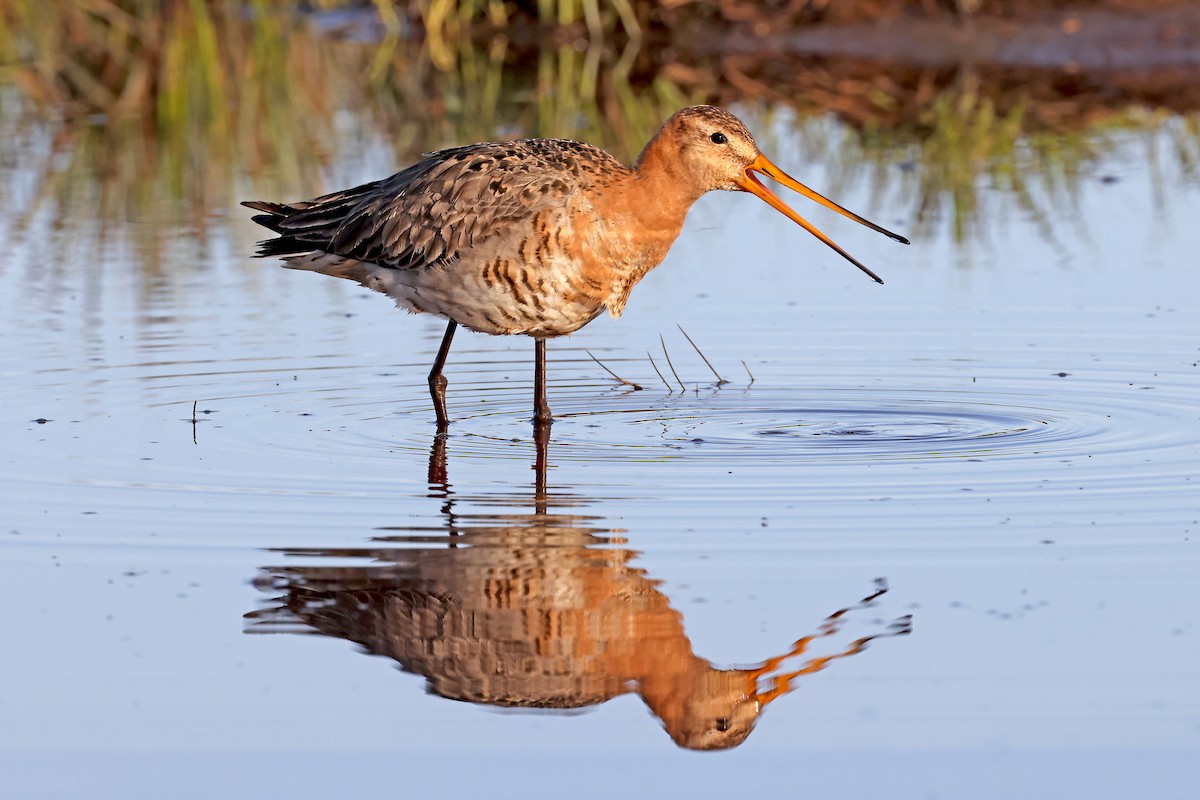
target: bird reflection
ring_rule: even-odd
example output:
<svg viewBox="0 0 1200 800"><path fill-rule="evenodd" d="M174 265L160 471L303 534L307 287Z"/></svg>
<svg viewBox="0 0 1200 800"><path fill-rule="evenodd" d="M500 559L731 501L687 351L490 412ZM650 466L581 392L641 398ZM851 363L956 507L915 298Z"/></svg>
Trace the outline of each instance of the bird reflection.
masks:
<svg viewBox="0 0 1200 800"><path fill-rule="evenodd" d="M692 749L729 749L744 741L767 705L790 691L798 677L820 671L834 661L860 653L873 639L909 633L908 616L821 657L805 657L813 641L838 634L849 612L868 606L888 590L881 580L869 596L826 617L815 632L800 639L780 655L750 667L721 669L693 652L682 618L654 579L633 564L639 553L625 548L621 531L600 527L601 519L568 512L583 504L576 496L546 491L547 432L538 438L532 497L533 513L462 513L458 507L472 505L472 499L455 495L447 479L445 436L435 438L428 467L431 493L441 499L441 527L384 529L364 548L288 550L293 555L373 559L369 565L264 567L255 584L274 595L264 608L248 614L250 633L315 633L353 641L369 652L394 658L403 670L426 677L429 690L445 698L502 707L572 709L596 705L628 691L639 695L678 745Z"/></svg>

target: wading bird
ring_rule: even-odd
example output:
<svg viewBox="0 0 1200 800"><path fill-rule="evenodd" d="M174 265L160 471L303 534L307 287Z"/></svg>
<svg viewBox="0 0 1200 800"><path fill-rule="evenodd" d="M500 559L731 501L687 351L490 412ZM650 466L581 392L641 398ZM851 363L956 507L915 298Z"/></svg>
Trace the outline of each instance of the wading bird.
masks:
<svg viewBox="0 0 1200 800"><path fill-rule="evenodd" d="M546 398L545 339L573 333L607 309L614 319L620 315L635 284L661 262L681 230L689 208L712 189L754 193L882 284L882 280L794 211L755 177L760 173L825 206L905 244L908 240L852 213L791 178L760 153L751 133L736 116L713 106L693 106L672 115L644 149L631 169L597 147L569 140L536 139L483 143L437 151L389 178L297 203L247 201L242 204L260 212L253 220L281 236L260 242L259 257L280 256L288 267L349 279L394 298L398 306L449 320L428 380L440 431L448 426L443 368L458 324L485 334L525 334L535 339L534 424L543 427L553 422Z"/></svg>

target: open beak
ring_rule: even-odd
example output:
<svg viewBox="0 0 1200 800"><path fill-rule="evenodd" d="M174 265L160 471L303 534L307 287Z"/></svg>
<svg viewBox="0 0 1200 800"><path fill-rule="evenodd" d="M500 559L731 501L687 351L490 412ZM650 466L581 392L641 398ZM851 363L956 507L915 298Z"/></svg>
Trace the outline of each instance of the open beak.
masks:
<svg viewBox="0 0 1200 800"><path fill-rule="evenodd" d="M766 175L785 186L853 220L904 244L910 244L909 240L885 229L861 217L833 202L786 174L760 153L754 161L745 168L744 176L734 180L740 188L757 196L798 224L856 266L881 285L884 281L871 270L849 254L791 208L752 174L756 172Z"/></svg>

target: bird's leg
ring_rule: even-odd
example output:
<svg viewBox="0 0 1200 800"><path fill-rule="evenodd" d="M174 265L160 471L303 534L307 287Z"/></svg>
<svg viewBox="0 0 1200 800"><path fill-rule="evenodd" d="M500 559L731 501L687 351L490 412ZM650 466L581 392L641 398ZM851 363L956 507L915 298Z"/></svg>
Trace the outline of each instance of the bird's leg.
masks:
<svg viewBox="0 0 1200 800"><path fill-rule="evenodd" d="M534 413L533 422L536 427L550 426L553 420L546 397L546 346L544 338L535 338L535 345Z"/></svg>
<svg viewBox="0 0 1200 800"><path fill-rule="evenodd" d="M437 419L437 425L439 432L443 432L448 428L449 420L446 408L445 392L448 382L442 373L457 325L455 321L449 321L428 379L428 383Z"/></svg>

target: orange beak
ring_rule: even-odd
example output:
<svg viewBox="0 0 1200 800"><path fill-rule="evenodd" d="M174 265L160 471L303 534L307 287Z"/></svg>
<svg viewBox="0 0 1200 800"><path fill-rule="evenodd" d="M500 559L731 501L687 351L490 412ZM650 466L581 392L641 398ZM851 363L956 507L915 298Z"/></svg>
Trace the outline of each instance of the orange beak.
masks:
<svg viewBox="0 0 1200 800"><path fill-rule="evenodd" d="M757 196L798 224L853 264L881 285L884 281L871 270L849 254L791 208L754 176L754 171L766 175L785 186L853 220L904 244L910 244L909 240L885 229L861 217L833 202L786 174L760 153L754 161L745 168L744 178L734 180L740 188Z"/></svg>

